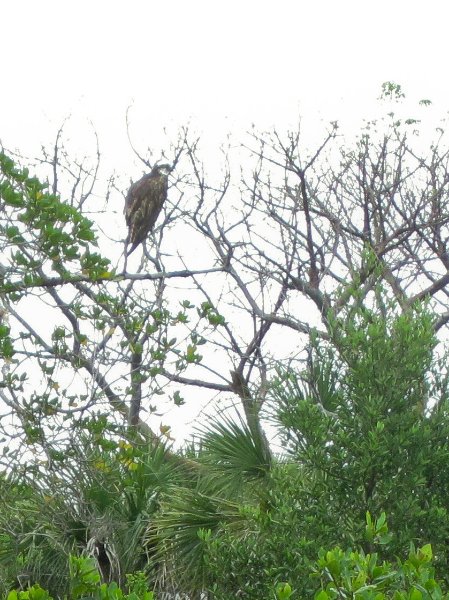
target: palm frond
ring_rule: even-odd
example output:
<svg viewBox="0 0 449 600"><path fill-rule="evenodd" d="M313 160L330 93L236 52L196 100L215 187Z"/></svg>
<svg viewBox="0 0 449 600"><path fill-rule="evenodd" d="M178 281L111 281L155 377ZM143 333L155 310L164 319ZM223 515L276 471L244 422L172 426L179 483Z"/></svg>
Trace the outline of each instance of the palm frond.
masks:
<svg viewBox="0 0 449 600"><path fill-rule="evenodd" d="M238 483L264 479L271 468L271 457L267 455L264 445L260 439L253 435L252 431L241 419L235 420L229 417L222 417L218 419L211 419L207 427L201 430L201 451L199 457L201 461L207 465L213 478L220 481L221 486L226 486L226 479L230 485L232 481Z"/></svg>
<svg viewBox="0 0 449 600"><path fill-rule="evenodd" d="M235 528L244 523L244 518L241 513L240 504L216 496L212 496L202 493L199 489L179 488L168 498L163 503L160 514L155 518L147 533L147 546L154 549L154 561L167 580L173 581L189 590L200 589L204 579L204 553L206 549L204 537L218 531L220 527L226 526Z"/></svg>

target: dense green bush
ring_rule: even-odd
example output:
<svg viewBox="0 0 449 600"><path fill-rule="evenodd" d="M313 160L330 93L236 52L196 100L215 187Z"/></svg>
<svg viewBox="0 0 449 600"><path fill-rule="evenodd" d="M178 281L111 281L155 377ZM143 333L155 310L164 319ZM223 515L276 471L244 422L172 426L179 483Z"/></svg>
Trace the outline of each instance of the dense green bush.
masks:
<svg viewBox="0 0 449 600"><path fill-rule="evenodd" d="M230 600L236 597L249 594L262 600L273 598L280 600L299 598L315 598L315 600L331 600L353 598L364 600L442 600L449 597L442 589L440 584L435 578L432 562L432 549L429 543L418 550L411 544L407 560L403 562L397 560L393 563L379 560L377 552L365 554L363 550L355 551L348 550L344 551L337 547L328 551L322 550L307 575L310 582L310 590L307 595L299 594L288 582L280 581L267 594L260 590L255 585L249 586L247 581L255 574L251 571L256 565L249 560L246 583L243 579L241 591L237 596L230 592L222 591L211 596ZM146 576L142 572L127 576L126 594L116 583L101 583L100 575L92 559L70 556L70 588L65 600L154 600L154 593L147 590ZM387 527L385 513L375 522L367 512L366 536L375 545L388 545L391 539ZM11 590L4 600L52 600L50 594L37 584L25 590ZM260 571L266 576L280 574L267 571Z"/></svg>
<svg viewBox="0 0 449 600"><path fill-rule="evenodd" d="M319 548L358 547L367 554L373 552L372 541L366 538L362 524L367 510L372 514L388 513L392 537L388 546L379 550L380 559L390 561L406 553L411 541L418 546L431 542L435 550L435 565L439 576L446 579L449 566L447 547L449 532L447 505L449 477L449 423L446 385L439 377L439 364L433 357L435 342L431 319L426 310L419 306L398 316L386 316L366 309L357 311L338 339L339 355L331 354L324 345L316 346L304 373L281 370L273 390L272 415L278 425L288 456L270 471L263 501L245 510L246 524L237 533L225 526L207 540L208 585L218 599L226 599L237 593L241 598L268 598L274 583L287 580L304 599L314 593L313 583L308 576Z"/></svg>
<svg viewBox="0 0 449 600"><path fill-rule="evenodd" d="M100 574L95 565L95 560L85 557L70 556L70 588L66 597L67 600L153 600L155 595L147 589L146 576L142 573L138 573L127 576L127 590L126 594L114 581L108 584L101 582ZM24 590L12 590L5 596L6 600L52 600L52 596L37 583Z"/></svg>
<svg viewBox="0 0 449 600"><path fill-rule="evenodd" d="M449 525L447 502L449 495L449 423L447 385L435 353L435 340L431 315L420 305L399 314L356 308L347 323L335 324L334 352L325 343L315 344L303 373L280 368L271 390L270 417L277 426L285 452L273 460L266 456L263 445L243 422L224 420L209 423L198 443L182 454L167 453L163 447L137 445L121 439L103 425L81 434L76 444L84 444L80 451L60 461L57 479L40 476L39 486L0 480L7 503L1 516L0 560L4 566L3 589L9 590L18 574L27 572L29 584L39 583L57 598L71 593L68 556L94 551L104 584L112 579L124 586L123 574L143 569L152 590L184 591L196 597L205 589L216 600L273 598L275 593L290 593L283 583L287 581L298 598L312 598L318 591L316 557L321 549L348 548L321 555L320 561L340 561L349 574L377 565L400 574L394 589L407 595L413 591L405 586L403 565L396 564L396 556L406 556L411 544L426 549L432 543L436 575L447 585ZM378 515L388 513L391 539L376 549L380 531L372 532L364 526L366 514ZM336 592L322 577L323 590L331 599ZM392 594L375 581L379 594ZM88 456L90 460L78 463L77 456ZM417 553L412 549L408 564Z"/></svg>

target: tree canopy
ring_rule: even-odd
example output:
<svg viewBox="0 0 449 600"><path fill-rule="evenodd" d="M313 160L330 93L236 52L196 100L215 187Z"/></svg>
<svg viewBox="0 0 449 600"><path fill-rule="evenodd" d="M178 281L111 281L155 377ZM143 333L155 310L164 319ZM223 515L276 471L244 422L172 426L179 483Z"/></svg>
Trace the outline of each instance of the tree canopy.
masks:
<svg viewBox="0 0 449 600"><path fill-rule="evenodd" d="M436 545L435 568L446 569L447 520L446 509L447 369L442 346L448 321L448 151L444 129L439 128L431 144L422 144L417 119L399 119L392 111L385 122L368 122L358 137L348 142L333 123L314 149L304 147L300 131L258 133L254 128L242 144L223 153L221 171L206 164L200 141L185 128L159 157L171 165L168 195L155 228L144 245L125 261L126 227L121 213L125 191L112 179L101 189L97 164L73 161L64 149L63 132L36 166L39 178L5 150L0 155L0 352L3 378L0 388L3 479L6 503L1 529L0 558L17 577L17 555L32 577L64 594L68 580L47 578L50 564L68 565L69 555L83 552L95 557L103 579L124 583L126 573L148 568L157 585L213 590L218 599L230 593L269 594L276 582L289 580L309 594L314 588L305 583L320 546L353 545L373 552L363 530L367 511L376 518L386 511L394 538L386 558L403 553L409 540ZM200 422L197 440L174 451L169 426L154 420L168 410L214 400L221 415ZM391 84L383 90L393 103L401 96L400 88ZM154 162L150 150L137 156L146 172ZM269 439L275 426L283 446L281 457Z"/></svg>
<svg viewBox="0 0 449 600"><path fill-rule="evenodd" d="M369 123L352 145L345 144L333 123L321 143L310 151L303 148L300 132L251 134L236 156L248 155L240 174L231 172L236 159L231 152L224 157L222 173L209 174L201 155L200 141L183 130L162 157L173 165L168 199L157 228L138 258L123 273L124 221L112 226L119 235L107 236L116 217L106 208L99 210L96 195L98 165L70 164L60 131L52 154L45 154L39 169L48 168L49 183L43 184L3 152L1 160L2 326L0 331L5 380L0 394L9 411L1 420L4 435L25 436L29 444L46 445L50 430L61 432L74 419L81 419L93 409L116 415L119 423L129 420L130 412L136 416L143 435L158 438L160 431L150 431L148 417L195 398L194 389L204 398L222 398L241 405L249 427L261 435L259 414L277 361L301 361L313 336L334 342L336 329L345 326L357 305L370 305L379 289L386 304L392 298L401 312L419 300L430 299L437 331L445 327L448 274L447 237L448 152L443 130L436 131L434 144L422 147L415 120L399 120L392 114L388 126ZM389 84L383 94L397 96L399 87ZM105 198L117 192L111 181ZM140 155L145 170L151 163Z"/></svg>

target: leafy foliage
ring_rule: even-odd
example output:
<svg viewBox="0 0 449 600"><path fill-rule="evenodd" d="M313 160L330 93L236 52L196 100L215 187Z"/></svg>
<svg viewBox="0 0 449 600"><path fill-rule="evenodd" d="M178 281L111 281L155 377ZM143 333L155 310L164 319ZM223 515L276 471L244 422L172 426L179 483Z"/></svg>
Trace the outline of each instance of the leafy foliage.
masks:
<svg viewBox="0 0 449 600"><path fill-rule="evenodd" d="M38 582L46 589L30 587L29 595L109 594L121 598L126 573L141 571L139 593L146 594L143 578L159 589L199 594L207 588L214 598L313 597L321 580L320 596L418 597L421 592L443 595L429 567L415 564L434 547L436 576L448 578L448 376L446 356L437 345L437 331L447 326L448 153L441 130L427 152L413 144L418 120L390 112L386 131L370 121L352 147L338 147L337 125L333 123L318 149L305 152L299 132L252 134L249 151L255 161L249 171L243 166L240 184L231 186L226 160L222 182L209 180L195 141L184 130L173 151L169 196L139 264L116 256L117 240L103 226L93 190L98 170L70 169L58 140L48 166L52 187L42 183L4 153L0 154L0 291L1 435L0 583L4 591ZM197 400L197 389L237 401L242 417L209 419L192 445L178 452L168 446L172 439L169 425L152 422L163 413L164 397L177 407ZM277 427L284 453L275 457L260 424L265 416ZM400 86L389 81L383 86L382 99L397 110L404 95ZM60 193L61 171L72 184L71 194ZM411 540L414 546L403 566L393 557L406 555ZM102 243L114 255L115 263L98 250ZM195 237L180 248L186 227ZM320 548L335 548L322 554L318 566L315 559Z"/></svg>
<svg viewBox="0 0 449 600"><path fill-rule="evenodd" d="M144 548L144 537L150 520L158 508L161 493L178 483L180 477L178 464L167 455L167 450L162 443L156 446L130 444L126 439L114 440L105 429L101 435L87 436L84 432L72 445L72 449L58 464L58 469L40 476L39 485L34 485L28 477L21 478L28 483L18 483L12 490L10 480L4 482L5 509L0 516L0 529L5 534L0 544L0 570L4 576L0 581L4 590L16 579L23 584L37 582L56 596L62 596L68 591L70 554L86 553L94 557L104 582L114 580L123 586L125 574L150 568L148 560L152 550Z"/></svg>
<svg viewBox="0 0 449 600"><path fill-rule="evenodd" d="M137 573L127 576L127 583L128 593L124 592L115 582L108 583L101 583L100 574L96 568L94 561L90 558L70 556L70 590L66 600L79 600L88 598L94 600L154 600L154 594L147 589L146 579L143 573ZM52 596L37 583L25 590L21 591L11 590L4 600L52 600Z"/></svg>
<svg viewBox="0 0 449 600"><path fill-rule="evenodd" d="M444 578L448 567L446 550L449 537L449 520L446 505L448 476L446 439L449 434L446 388L438 383L438 364L431 359L435 342L431 317L424 307L416 306L412 311L386 316L364 308L356 311L350 324L339 330L337 355L324 344L316 344L307 371L298 374L281 368L273 387L272 416L284 441L289 459L274 466L267 481L268 494L260 510L246 515L245 535L237 535L226 527L207 540L209 585L217 598L227 598L230 592L249 598L266 597L274 584L287 580L302 598L314 593L313 583L308 577L318 549L335 546L360 546L367 555L373 552L373 535L361 527L366 512L373 514L388 512L392 532L383 539L390 544L380 550L380 557L390 560L405 552L411 540L420 545L432 542L435 549L437 572ZM382 531L385 517L376 526ZM345 559L354 560L348 553Z"/></svg>
<svg viewBox="0 0 449 600"><path fill-rule="evenodd" d="M432 549L430 543L416 550L412 542L407 560L403 562L398 560L393 563L384 561L380 563L377 553L366 554L362 551L343 551L338 547L330 551L322 551L311 576L320 580L320 590L314 596L315 600L327 600L339 598L358 598L362 600L426 600L447 598L448 594L443 592L440 584L436 581L432 564ZM385 538L387 531L385 513L374 524L369 513L367 513L367 529L373 539L380 543L389 543Z"/></svg>

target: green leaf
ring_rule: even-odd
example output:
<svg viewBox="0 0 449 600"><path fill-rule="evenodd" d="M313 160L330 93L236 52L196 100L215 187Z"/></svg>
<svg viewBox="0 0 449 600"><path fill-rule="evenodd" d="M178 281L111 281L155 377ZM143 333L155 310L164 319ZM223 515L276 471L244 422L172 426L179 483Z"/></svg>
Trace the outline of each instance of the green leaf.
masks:
<svg viewBox="0 0 449 600"><path fill-rule="evenodd" d="M279 583L276 587L276 595L278 600L286 600L292 596L293 592L291 586L287 583Z"/></svg>
<svg viewBox="0 0 449 600"><path fill-rule="evenodd" d="M431 561L433 556L431 544L427 544L423 546L423 547L419 549L417 553L418 557L422 562L426 563Z"/></svg>
<svg viewBox="0 0 449 600"><path fill-rule="evenodd" d="M175 391L173 397L174 404L177 406L181 406L185 404L185 401L181 396L179 391Z"/></svg>
<svg viewBox="0 0 449 600"><path fill-rule="evenodd" d="M414 587L410 593L409 599L412 600L422 600L423 596L421 591L415 588Z"/></svg>
<svg viewBox="0 0 449 600"><path fill-rule="evenodd" d="M376 525L377 530L381 529L385 524L386 522L386 516L385 512L382 512L380 516L377 520Z"/></svg>

